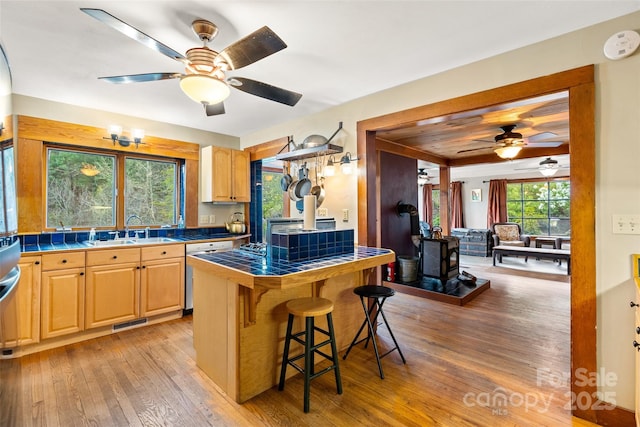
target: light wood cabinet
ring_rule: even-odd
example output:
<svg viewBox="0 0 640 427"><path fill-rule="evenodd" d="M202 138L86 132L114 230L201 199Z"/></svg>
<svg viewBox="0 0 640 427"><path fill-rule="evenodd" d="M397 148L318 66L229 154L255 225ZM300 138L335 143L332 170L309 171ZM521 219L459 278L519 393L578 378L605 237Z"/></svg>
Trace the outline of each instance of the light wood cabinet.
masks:
<svg viewBox="0 0 640 427"><path fill-rule="evenodd" d="M18 264L21 271L18 286L12 302L5 308L0 323L3 329L4 347L8 348L40 342L40 303L41 281L41 256L22 256Z"/></svg>
<svg viewBox="0 0 640 427"><path fill-rule="evenodd" d="M201 162L201 202L250 202L251 198L250 183L250 160L248 152L222 147L209 146L202 149Z"/></svg>
<svg viewBox="0 0 640 427"><path fill-rule="evenodd" d="M128 248L126 249L112 249L87 252L85 311L85 329L120 323L138 318L140 313L139 306L140 276L140 248Z"/></svg>
<svg viewBox="0 0 640 427"><path fill-rule="evenodd" d="M84 331L85 283L84 252L78 253L47 254L42 256L41 327L41 338L44 339ZM60 265L67 266L80 265L74 268L59 269Z"/></svg>
<svg viewBox="0 0 640 427"><path fill-rule="evenodd" d="M140 288L141 316L150 316L182 309L184 305L185 255L184 245L167 245L141 248L141 279Z"/></svg>

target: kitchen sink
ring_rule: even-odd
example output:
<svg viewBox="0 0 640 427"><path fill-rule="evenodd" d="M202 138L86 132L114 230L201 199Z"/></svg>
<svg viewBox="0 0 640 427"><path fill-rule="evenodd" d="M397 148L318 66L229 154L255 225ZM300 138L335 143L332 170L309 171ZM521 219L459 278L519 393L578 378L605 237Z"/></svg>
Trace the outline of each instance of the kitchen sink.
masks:
<svg viewBox="0 0 640 427"><path fill-rule="evenodd" d="M133 243L142 244L163 243L173 242L177 242L178 240L172 238L164 237L150 237L148 238L139 238L133 241Z"/></svg>
<svg viewBox="0 0 640 427"><path fill-rule="evenodd" d="M152 244L173 242L177 242L177 240L172 238L164 237L149 237L151 238L128 239L103 240L89 241L84 242L87 246L96 247L107 247L127 245L146 244Z"/></svg>
<svg viewBox="0 0 640 427"><path fill-rule="evenodd" d="M135 241L130 239L117 239L115 240L106 240L86 241L84 242L86 245L94 247L103 247L118 246L135 244Z"/></svg>

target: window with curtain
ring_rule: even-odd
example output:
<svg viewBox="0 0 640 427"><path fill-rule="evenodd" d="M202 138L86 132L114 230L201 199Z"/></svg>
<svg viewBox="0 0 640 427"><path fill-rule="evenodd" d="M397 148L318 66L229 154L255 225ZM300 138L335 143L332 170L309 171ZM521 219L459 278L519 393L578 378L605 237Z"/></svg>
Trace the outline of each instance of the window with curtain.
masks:
<svg viewBox="0 0 640 427"><path fill-rule="evenodd" d="M432 227L436 226L440 226L440 190L436 188L432 190L432 224L430 224Z"/></svg>
<svg viewBox="0 0 640 427"><path fill-rule="evenodd" d="M520 223L525 234L536 235L568 236L570 232L570 180L544 181L507 183L507 212L509 221Z"/></svg>

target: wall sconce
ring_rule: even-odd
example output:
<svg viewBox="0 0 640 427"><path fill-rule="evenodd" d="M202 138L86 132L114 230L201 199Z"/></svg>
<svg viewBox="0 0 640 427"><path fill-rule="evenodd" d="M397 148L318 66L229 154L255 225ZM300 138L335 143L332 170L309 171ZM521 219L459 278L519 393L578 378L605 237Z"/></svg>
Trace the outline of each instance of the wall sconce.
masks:
<svg viewBox="0 0 640 427"><path fill-rule="evenodd" d="M538 164L540 165L539 170L542 175L546 177L550 177L554 175L558 170L559 166L557 160L552 159L549 157Z"/></svg>
<svg viewBox="0 0 640 427"><path fill-rule="evenodd" d="M334 176L335 174L335 167L334 162L335 162L333 157L331 154L328 159L324 169L324 175L327 176Z"/></svg>
<svg viewBox="0 0 640 427"><path fill-rule="evenodd" d="M136 144L136 148L138 148L139 144L143 144L142 140L144 136L144 130L140 129L132 129L131 134L132 140L127 137L122 135L122 127L118 125L112 125L107 129L111 137L103 137L103 139L112 139L114 146L117 141L122 147L128 147L132 142Z"/></svg>
<svg viewBox="0 0 640 427"><path fill-rule="evenodd" d="M355 158L354 159L348 151L340 160L341 170L343 174L348 175L352 173L353 171L352 164L350 163L358 161L360 159L357 157Z"/></svg>

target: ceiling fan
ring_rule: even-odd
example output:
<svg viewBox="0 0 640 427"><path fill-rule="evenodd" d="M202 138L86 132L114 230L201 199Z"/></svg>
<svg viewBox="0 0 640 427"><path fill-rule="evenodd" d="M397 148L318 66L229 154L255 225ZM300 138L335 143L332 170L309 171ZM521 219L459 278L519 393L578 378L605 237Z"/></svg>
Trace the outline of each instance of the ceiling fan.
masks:
<svg viewBox="0 0 640 427"><path fill-rule="evenodd" d="M560 165L558 161L549 157L539 162L539 167L520 168L516 168L513 170L537 170L544 176L549 177L555 175L558 170L563 169L569 169L569 165Z"/></svg>
<svg viewBox="0 0 640 427"><path fill-rule="evenodd" d="M203 104L207 116L225 114L223 101L230 95L230 86L250 94L294 107L301 97L301 94L247 78L238 77L226 78L225 72L244 67L288 47L272 30L265 26L218 52L208 48L207 44L218 34L218 27L207 20L199 19L192 22L192 29L203 43L203 47L197 47L187 50L186 56L179 53L114 16L101 9L81 8L80 10L129 37L158 52L185 65L185 73L163 72L117 76L99 77L99 79L114 83L133 83L172 79L179 79L181 90L194 101Z"/></svg>
<svg viewBox="0 0 640 427"><path fill-rule="evenodd" d="M419 185L424 185L428 183L431 179L432 177L424 170L427 168L420 168L419 167L417 176L418 184Z"/></svg>
<svg viewBox="0 0 640 427"><path fill-rule="evenodd" d="M563 141L551 141L547 140L558 135L551 132L544 132L528 137L526 141L521 133L512 131L516 128L516 124L510 124L501 126L503 133L499 134L494 137L494 141L498 146L492 146L469 149L458 151L458 154L467 152L492 149L500 157L506 159L512 159L518 154L523 147L557 147L562 145ZM474 140L481 142L492 142L484 140Z"/></svg>

